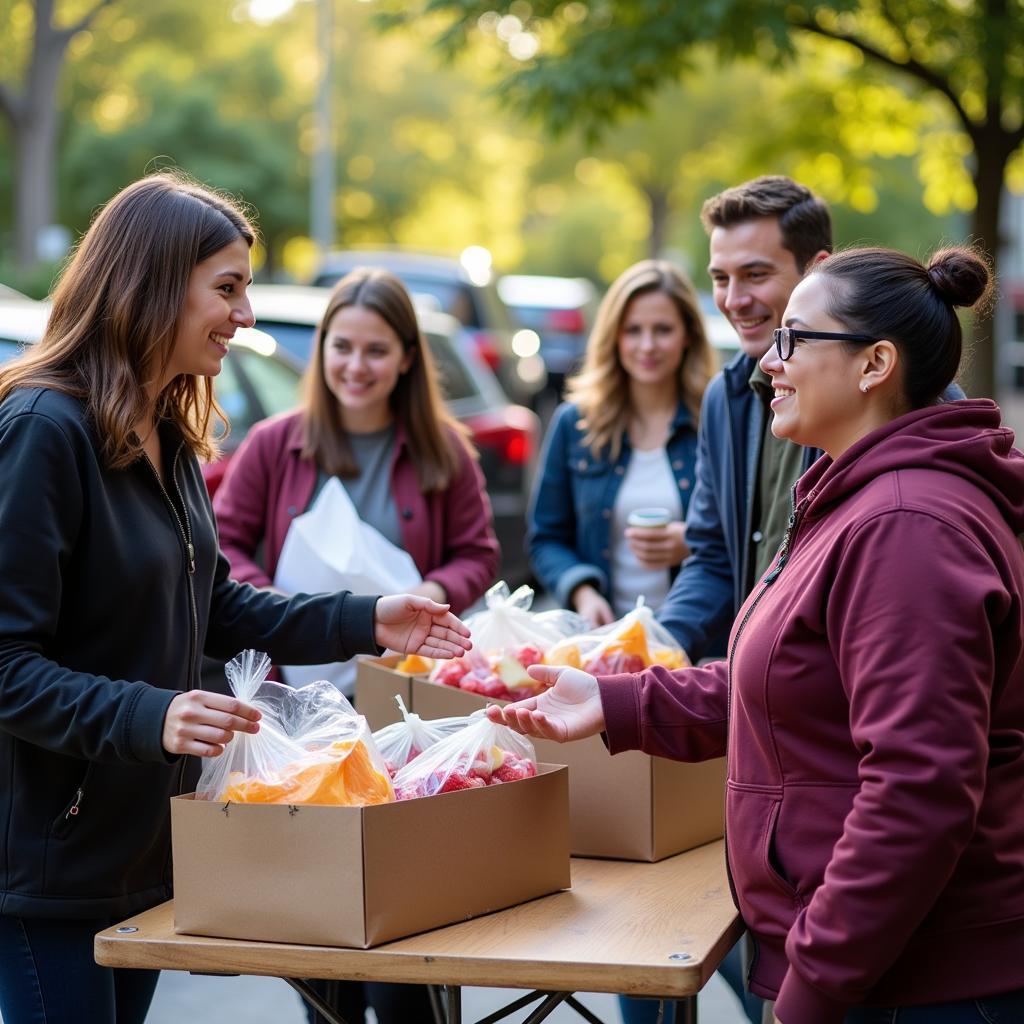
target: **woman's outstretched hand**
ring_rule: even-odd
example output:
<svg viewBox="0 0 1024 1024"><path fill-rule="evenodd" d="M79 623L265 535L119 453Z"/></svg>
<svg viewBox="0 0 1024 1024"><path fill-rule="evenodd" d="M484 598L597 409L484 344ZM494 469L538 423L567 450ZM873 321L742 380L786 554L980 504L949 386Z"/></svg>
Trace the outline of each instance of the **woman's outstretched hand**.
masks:
<svg viewBox="0 0 1024 1024"><path fill-rule="evenodd" d="M596 677L577 669L553 666L533 665L527 669L528 674L537 681L555 684L536 696L504 706L490 705L486 712L491 721L504 724L518 732L531 736L564 742L581 739L601 732L606 724Z"/></svg>
<svg viewBox="0 0 1024 1024"><path fill-rule="evenodd" d="M469 629L449 610L449 605L436 602L427 597L409 594L382 596L376 603L374 615L375 639L379 645L395 651L439 659L458 657L471 648Z"/></svg>

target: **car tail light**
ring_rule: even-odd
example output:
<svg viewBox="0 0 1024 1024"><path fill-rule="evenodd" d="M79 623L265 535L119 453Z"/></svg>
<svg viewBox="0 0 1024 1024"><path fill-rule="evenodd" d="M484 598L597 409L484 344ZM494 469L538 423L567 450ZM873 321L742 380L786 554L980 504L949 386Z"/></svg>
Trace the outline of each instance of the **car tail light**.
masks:
<svg viewBox="0 0 1024 1024"><path fill-rule="evenodd" d="M496 371L500 368L501 356L497 340L493 334L487 331L475 331L471 336L478 355L491 370Z"/></svg>
<svg viewBox="0 0 1024 1024"><path fill-rule="evenodd" d="M583 315L579 309L554 309L547 311L544 317L544 330L553 333L582 334L586 332L586 327Z"/></svg>
<svg viewBox="0 0 1024 1024"><path fill-rule="evenodd" d="M474 441L478 447L488 449L496 453L504 462L519 466L527 466L533 457L538 430L538 418L529 410L520 406L509 406L500 412L467 418L466 425L471 429Z"/></svg>

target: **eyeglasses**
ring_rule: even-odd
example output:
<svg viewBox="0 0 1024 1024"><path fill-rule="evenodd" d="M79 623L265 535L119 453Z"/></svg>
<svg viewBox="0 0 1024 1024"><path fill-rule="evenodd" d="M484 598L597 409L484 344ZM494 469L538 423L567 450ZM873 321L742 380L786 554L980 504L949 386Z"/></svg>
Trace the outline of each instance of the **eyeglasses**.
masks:
<svg viewBox="0 0 1024 1024"><path fill-rule="evenodd" d="M861 344L871 344L880 339L858 334L814 331L783 327L774 330L774 343L780 359L785 362L791 357L797 340L831 340L844 341Z"/></svg>

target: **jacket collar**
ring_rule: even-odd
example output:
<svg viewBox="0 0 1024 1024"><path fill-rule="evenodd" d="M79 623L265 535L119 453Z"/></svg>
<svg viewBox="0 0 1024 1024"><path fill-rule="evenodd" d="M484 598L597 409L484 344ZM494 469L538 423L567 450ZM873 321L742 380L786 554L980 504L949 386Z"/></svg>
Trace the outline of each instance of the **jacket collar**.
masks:
<svg viewBox="0 0 1024 1024"><path fill-rule="evenodd" d="M304 445L304 425L305 419L304 414L300 412L292 417L287 426L286 444L288 451L301 451ZM407 447L408 443L408 437L407 432L401 419L396 416L395 423L395 455Z"/></svg>
<svg viewBox="0 0 1024 1024"><path fill-rule="evenodd" d="M751 393L749 383L756 359L740 351L723 369L723 375L728 393L735 398L741 396L745 393Z"/></svg>

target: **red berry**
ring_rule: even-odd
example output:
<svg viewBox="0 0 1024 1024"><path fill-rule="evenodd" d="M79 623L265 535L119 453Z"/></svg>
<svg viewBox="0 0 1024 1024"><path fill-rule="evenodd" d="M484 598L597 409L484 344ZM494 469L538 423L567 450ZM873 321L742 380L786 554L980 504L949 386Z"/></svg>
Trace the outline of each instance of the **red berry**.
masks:
<svg viewBox="0 0 1024 1024"><path fill-rule="evenodd" d="M466 789L480 788L486 785L485 781L472 775L466 775L459 772L451 772L445 780L443 784L437 792L442 793L453 792Z"/></svg>
<svg viewBox="0 0 1024 1024"><path fill-rule="evenodd" d="M462 657L442 663L433 677L435 682L445 685L458 687L461 680L469 670L469 666Z"/></svg>
<svg viewBox="0 0 1024 1024"><path fill-rule="evenodd" d="M492 784L510 782L536 776L536 766L528 760L521 759L510 753L501 767L494 771L492 778Z"/></svg>
<svg viewBox="0 0 1024 1024"><path fill-rule="evenodd" d="M543 653L537 646L530 644L525 644L513 651L513 656L525 667L543 662Z"/></svg>

